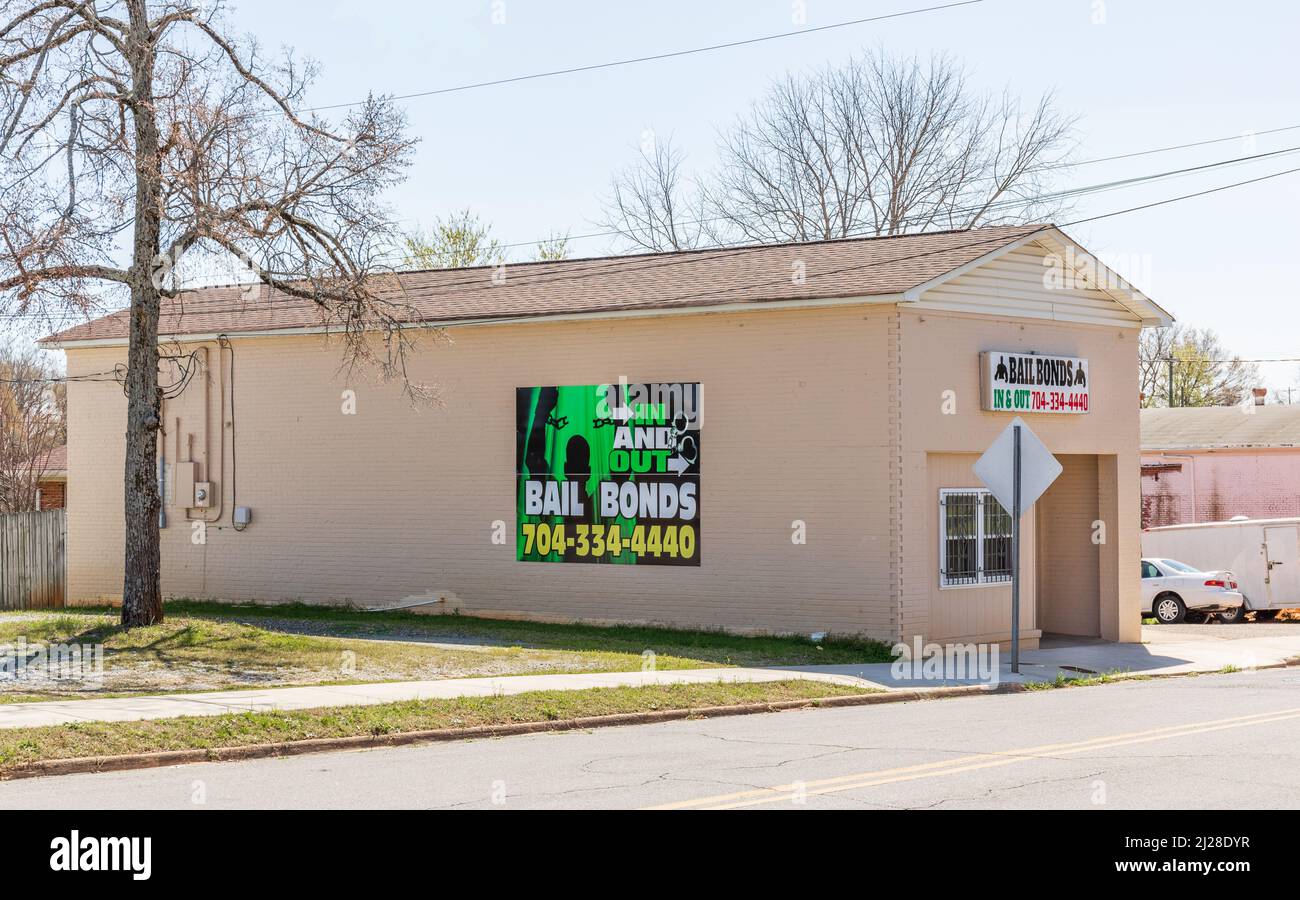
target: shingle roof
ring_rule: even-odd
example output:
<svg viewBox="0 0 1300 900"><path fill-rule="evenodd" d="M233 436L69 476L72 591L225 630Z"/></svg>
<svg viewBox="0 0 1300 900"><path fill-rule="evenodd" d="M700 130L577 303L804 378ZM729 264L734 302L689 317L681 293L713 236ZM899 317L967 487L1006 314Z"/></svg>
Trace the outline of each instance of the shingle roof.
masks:
<svg viewBox="0 0 1300 900"><path fill-rule="evenodd" d="M33 467L46 475L52 475L67 472L67 445L61 445L50 450L44 454L36 457L32 460Z"/></svg>
<svg viewBox="0 0 1300 900"><path fill-rule="evenodd" d="M1050 226L1022 225L900 236L514 264L498 269L491 267L412 271L398 274L399 288L388 288L385 296L410 308L410 321L446 323L554 315L645 310L668 310L744 303L895 295L916 287ZM321 312L310 303L257 285L198 288L164 302L160 335L233 333L321 326ZM43 340L48 343L121 338L128 334L124 310L65 330Z"/></svg>
<svg viewBox="0 0 1300 900"><path fill-rule="evenodd" d="M1266 405L1249 407L1153 408L1141 410L1141 450L1146 451L1207 449L1300 447L1300 406L1282 405Z"/></svg>

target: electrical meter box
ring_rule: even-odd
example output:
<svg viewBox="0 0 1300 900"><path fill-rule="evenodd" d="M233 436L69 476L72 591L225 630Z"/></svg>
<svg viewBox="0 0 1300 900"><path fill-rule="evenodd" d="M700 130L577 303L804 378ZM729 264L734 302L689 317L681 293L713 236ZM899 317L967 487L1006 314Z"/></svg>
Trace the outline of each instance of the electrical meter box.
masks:
<svg viewBox="0 0 1300 900"><path fill-rule="evenodd" d="M209 508L212 504L212 500L213 486L211 482L195 482L193 488L193 508Z"/></svg>

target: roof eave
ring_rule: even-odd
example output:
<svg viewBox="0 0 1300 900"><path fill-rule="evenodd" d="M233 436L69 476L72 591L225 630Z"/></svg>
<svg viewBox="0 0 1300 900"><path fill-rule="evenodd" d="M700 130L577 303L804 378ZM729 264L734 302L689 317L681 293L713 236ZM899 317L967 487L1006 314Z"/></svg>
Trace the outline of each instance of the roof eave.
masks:
<svg viewBox="0 0 1300 900"><path fill-rule="evenodd" d="M652 318L659 317L828 307L896 304L904 300L904 293L892 293L784 300L749 301L725 304L686 306L675 308L650 307L621 310L598 310L588 312L486 317L475 319L429 320L411 323L403 327L414 329L443 329L474 326L562 322L628 318ZM231 329L217 332L178 332L160 333L159 339L192 342L213 341L220 337L236 338L321 334L337 331L336 327L313 325L243 331ZM57 350L120 346L129 344L126 336L61 340L54 335L37 341L44 348Z"/></svg>
<svg viewBox="0 0 1300 900"><path fill-rule="evenodd" d="M1112 287L1097 286L1099 290L1111 295L1118 302L1136 315L1144 327L1168 327L1174 323L1174 316L1091 253L1057 226L1050 226L1047 231L1052 239L1069 246L1093 259L1107 274L1106 282Z"/></svg>

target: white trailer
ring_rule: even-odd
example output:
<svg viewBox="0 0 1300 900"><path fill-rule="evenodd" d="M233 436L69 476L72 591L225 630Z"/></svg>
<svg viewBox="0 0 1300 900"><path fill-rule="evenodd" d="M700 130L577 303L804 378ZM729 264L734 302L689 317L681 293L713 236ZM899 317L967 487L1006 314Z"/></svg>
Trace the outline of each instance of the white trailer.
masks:
<svg viewBox="0 0 1300 900"><path fill-rule="evenodd" d="M1228 521L1169 526L1145 529L1142 536L1142 555L1146 558L1165 558L1177 560L1204 570L1227 570L1233 573L1245 598L1246 609L1260 613L1256 618L1270 618L1280 609L1300 607L1300 518L1249 519L1243 517Z"/></svg>

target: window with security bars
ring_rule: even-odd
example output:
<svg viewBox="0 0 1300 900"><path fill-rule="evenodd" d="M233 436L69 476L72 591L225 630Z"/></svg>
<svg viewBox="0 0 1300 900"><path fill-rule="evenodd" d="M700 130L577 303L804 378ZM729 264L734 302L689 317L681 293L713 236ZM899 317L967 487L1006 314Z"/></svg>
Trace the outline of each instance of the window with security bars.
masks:
<svg viewBox="0 0 1300 900"><path fill-rule="evenodd" d="M940 585L949 586L1004 582L1011 579L1011 516L987 490L973 489L942 489L940 493Z"/></svg>

